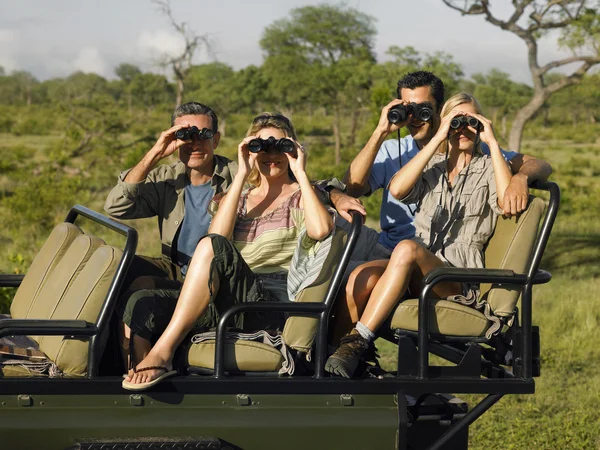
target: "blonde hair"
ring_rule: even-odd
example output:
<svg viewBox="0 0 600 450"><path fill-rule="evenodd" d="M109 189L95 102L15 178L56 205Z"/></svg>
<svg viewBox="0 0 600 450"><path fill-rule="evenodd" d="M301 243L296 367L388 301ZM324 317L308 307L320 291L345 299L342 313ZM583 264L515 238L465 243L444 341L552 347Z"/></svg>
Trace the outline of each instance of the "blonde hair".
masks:
<svg viewBox="0 0 600 450"><path fill-rule="evenodd" d="M290 120L286 117L280 114L264 112L254 118L245 136L253 136L261 130L267 128L275 128L284 132L287 137L297 141L297 137L296 132ZM260 174L257 168L253 167L247 179L248 183L256 187L260 186ZM288 172L291 178L295 181L295 177L288 167Z"/></svg>
<svg viewBox="0 0 600 450"><path fill-rule="evenodd" d="M471 104L474 108L477 114L484 115L480 103L470 94L465 92L461 92L454 95L447 100L443 106L440 116L443 118L450 114L453 109L462 104ZM439 149L440 152L446 152L448 149L448 142L446 139L441 145ZM481 144L479 141L473 151L474 153L481 154Z"/></svg>

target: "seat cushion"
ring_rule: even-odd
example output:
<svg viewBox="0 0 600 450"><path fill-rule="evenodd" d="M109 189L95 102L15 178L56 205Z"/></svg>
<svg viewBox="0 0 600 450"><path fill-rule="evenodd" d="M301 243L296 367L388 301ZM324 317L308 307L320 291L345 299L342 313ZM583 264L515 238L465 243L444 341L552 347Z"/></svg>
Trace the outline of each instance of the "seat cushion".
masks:
<svg viewBox="0 0 600 450"><path fill-rule="evenodd" d="M444 300L431 300L429 317L430 331L435 334L464 337L483 336L490 323L483 314L472 308L455 302ZM418 331L418 299L412 299L401 302L394 313L391 322L391 329L403 329L413 331Z"/></svg>
<svg viewBox="0 0 600 450"><path fill-rule="evenodd" d="M76 237L83 233L76 225L69 223L59 223L55 227L30 266L19 288L16 293L10 308L11 316L16 319L22 319L27 317L39 293L43 286L50 278L54 270Z"/></svg>
<svg viewBox="0 0 600 450"><path fill-rule="evenodd" d="M275 372L280 369L284 360L282 355L279 350L268 345L257 342L245 340L241 340L227 339L225 353L225 370L230 371L259 372ZM196 344L192 344L188 351L188 365L190 366L214 370L214 362L215 340L209 340Z"/></svg>

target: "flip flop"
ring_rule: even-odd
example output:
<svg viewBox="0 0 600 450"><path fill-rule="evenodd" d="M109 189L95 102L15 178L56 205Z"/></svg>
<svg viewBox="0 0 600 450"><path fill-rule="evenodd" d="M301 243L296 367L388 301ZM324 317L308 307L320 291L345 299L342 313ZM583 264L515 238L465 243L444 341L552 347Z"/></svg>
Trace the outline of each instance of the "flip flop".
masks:
<svg viewBox="0 0 600 450"><path fill-rule="evenodd" d="M138 369L134 372L140 372L150 370L161 370L165 372L160 376L150 381L142 383L133 383L124 379L122 383L122 387L127 390L132 391L141 391L149 388L157 384L166 378L172 376L177 375L177 370L169 370L163 366L151 366Z"/></svg>

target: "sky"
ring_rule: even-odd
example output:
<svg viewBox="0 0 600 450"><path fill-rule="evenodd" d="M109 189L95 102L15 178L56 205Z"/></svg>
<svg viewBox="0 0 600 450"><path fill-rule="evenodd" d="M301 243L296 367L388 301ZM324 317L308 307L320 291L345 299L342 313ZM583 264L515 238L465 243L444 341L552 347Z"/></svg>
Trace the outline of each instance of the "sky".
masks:
<svg viewBox="0 0 600 450"><path fill-rule="evenodd" d="M41 80L68 75L74 71L93 72L108 78L115 78L114 67L123 62L134 64L146 71L162 72L158 64L164 54L182 48L182 40L151 0L0 0L0 64L8 74L14 70L27 70ZM412 46L425 53L441 51L451 54L468 75L498 68L510 74L513 80L531 84L525 45L519 38L488 23L480 16L462 16L438 0L348 0L344 3L374 17L377 30L375 49L379 61L386 61L386 51L391 45ZM297 0L171 0L173 15L178 22L186 21L188 27L199 34L207 34L212 44L214 55L198 54L195 64L217 60L238 69L254 64L259 66L264 59L258 42L264 29L276 20L288 17L291 9L309 5L340 2ZM554 34L540 42L540 64L568 54L558 48ZM504 19L510 15L512 8L508 0L492 0L493 12Z"/></svg>

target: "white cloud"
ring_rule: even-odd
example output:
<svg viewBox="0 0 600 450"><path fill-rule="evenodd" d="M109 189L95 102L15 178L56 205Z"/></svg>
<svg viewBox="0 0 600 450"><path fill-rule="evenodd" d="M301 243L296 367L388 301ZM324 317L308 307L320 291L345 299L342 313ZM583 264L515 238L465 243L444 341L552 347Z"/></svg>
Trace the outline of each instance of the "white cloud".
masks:
<svg viewBox="0 0 600 450"><path fill-rule="evenodd" d="M79 51L78 55L72 63L73 70L79 70L88 73L92 72L104 76L110 75L109 73L107 65L97 48L93 47L85 47Z"/></svg>
<svg viewBox="0 0 600 450"><path fill-rule="evenodd" d="M184 48L184 43L181 37L174 33L162 30L152 31L154 32L143 31L139 36L136 43L136 52L138 54L136 59L141 60L148 58L153 59L160 59L167 55L174 55L182 52Z"/></svg>

